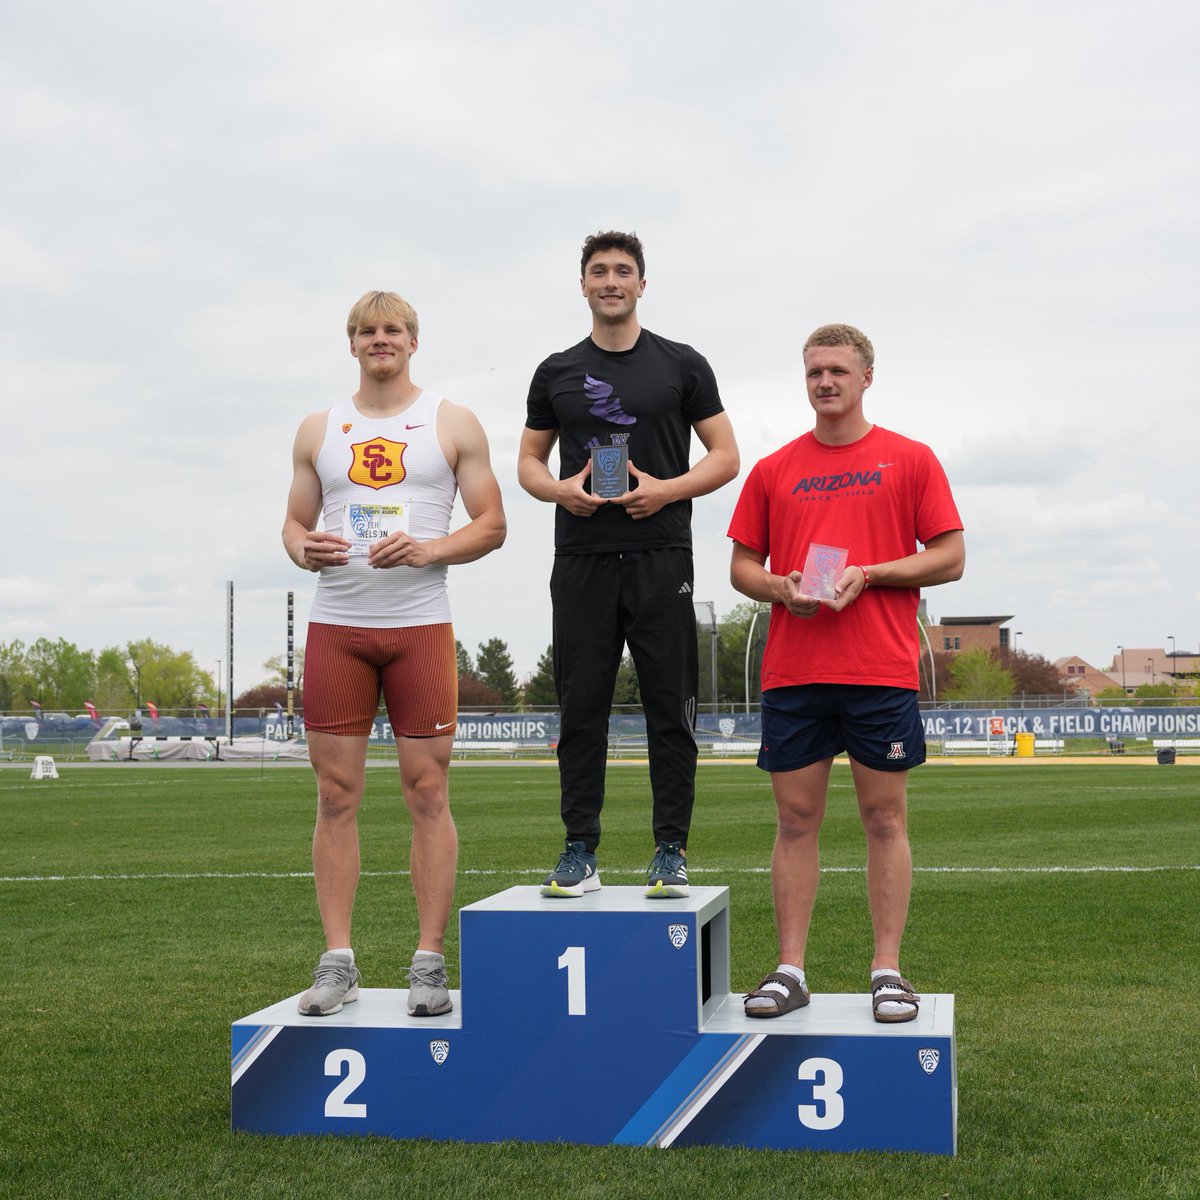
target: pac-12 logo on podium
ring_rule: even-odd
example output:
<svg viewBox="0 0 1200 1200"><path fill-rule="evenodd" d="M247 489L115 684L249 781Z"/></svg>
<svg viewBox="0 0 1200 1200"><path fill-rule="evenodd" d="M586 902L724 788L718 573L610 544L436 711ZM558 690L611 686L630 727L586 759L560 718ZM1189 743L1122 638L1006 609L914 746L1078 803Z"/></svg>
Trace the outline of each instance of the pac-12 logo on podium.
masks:
<svg viewBox="0 0 1200 1200"><path fill-rule="evenodd" d="M935 1048L922 1048L918 1050L918 1059L922 1068L927 1075L932 1075L936 1070L940 1061L940 1051Z"/></svg>
<svg viewBox="0 0 1200 1200"><path fill-rule="evenodd" d="M432 1040L429 1045L430 1054L437 1065L440 1066L444 1064L448 1057L450 1049L450 1045L448 1041L444 1040Z"/></svg>
<svg viewBox="0 0 1200 1200"><path fill-rule="evenodd" d="M668 927L668 934L670 942L675 949L681 949L686 944L689 934L689 926L685 923L671 923Z"/></svg>

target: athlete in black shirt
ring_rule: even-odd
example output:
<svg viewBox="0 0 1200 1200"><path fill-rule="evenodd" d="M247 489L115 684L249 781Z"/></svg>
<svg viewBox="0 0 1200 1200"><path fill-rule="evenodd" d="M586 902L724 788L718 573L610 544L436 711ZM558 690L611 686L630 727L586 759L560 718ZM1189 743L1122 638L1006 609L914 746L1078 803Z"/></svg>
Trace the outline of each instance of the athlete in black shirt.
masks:
<svg viewBox="0 0 1200 1200"><path fill-rule="evenodd" d="M656 851L646 878L648 896L687 895L686 846L694 798L696 747L694 733L698 670L691 545L691 499L718 489L738 474L737 444L710 366L699 352L641 329L635 311L646 284L641 242L632 234L608 232L589 237L583 246L581 287L593 317L591 337L543 362L532 377L519 456L519 481L533 497L556 505L554 565L552 579L554 672L562 719L558 752L566 848L541 890L548 896L577 896L601 886L596 864L604 790L608 724L617 670L627 643L638 675L647 728ZM631 489L609 500L591 494L591 448L598 446L627 446ZM708 452L689 469L692 430ZM558 479L550 473L549 457L557 440L560 460Z"/></svg>

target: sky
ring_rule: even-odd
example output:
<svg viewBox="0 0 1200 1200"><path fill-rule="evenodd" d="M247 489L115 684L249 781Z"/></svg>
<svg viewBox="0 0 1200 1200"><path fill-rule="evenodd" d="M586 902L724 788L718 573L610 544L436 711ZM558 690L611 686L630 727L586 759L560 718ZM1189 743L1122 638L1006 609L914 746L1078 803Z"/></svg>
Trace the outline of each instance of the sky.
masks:
<svg viewBox="0 0 1200 1200"><path fill-rule="evenodd" d="M811 427L799 348L816 325L845 320L867 331L877 350L867 418L932 445L949 473L967 532L965 577L926 593L931 616L1010 614L1020 650L1108 666L1118 645L1196 650L1200 641L1195 350L1200 322L1200 158L1191 150L1200 97L1198 9L1187 3L777 3L651 2L361 3L342 11L310 0L165 4L158 0L64 1L53 6L5 5L0 25L0 383L4 420L0 500L13 541L0 569L0 642L62 638L93 651L147 637L193 653L201 668L227 680L226 581L235 583L234 691L257 684L286 643L286 595L295 592L299 642L316 579L292 566L279 543L296 425L356 389L344 327L349 306L369 288L401 291L421 315L413 380L474 410L488 434L510 524L506 546L479 562L450 569L456 635L470 651L498 636L525 678L549 643L553 511L520 491L514 467L529 380L541 359L582 339L591 325L578 285L580 243L599 228L636 230L647 248L642 325L698 349L712 364L743 455L740 479L694 505L696 597L724 614L742 599L728 584L727 520L752 463Z"/></svg>

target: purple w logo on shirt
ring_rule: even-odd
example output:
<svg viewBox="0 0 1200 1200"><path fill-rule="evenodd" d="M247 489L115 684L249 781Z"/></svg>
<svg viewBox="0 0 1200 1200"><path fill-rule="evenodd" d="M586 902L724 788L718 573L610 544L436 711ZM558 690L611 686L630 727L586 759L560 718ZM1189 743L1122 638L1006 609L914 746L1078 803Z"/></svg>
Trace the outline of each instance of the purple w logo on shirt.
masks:
<svg viewBox="0 0 1200 1200"><path fill-rule="evenodd" d="M612 385L585 374L584 390L586 397L593 402L589 409L590 413L611 423L621 425L632 425L638 419L624 412L619 398L613 396L614 389Z"/></svg>

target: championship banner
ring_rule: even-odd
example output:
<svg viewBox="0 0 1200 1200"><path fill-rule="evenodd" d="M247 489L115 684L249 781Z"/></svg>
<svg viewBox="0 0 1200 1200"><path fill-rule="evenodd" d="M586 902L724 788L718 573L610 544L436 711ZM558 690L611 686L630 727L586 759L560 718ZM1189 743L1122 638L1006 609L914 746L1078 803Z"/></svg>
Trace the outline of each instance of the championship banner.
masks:
<svg viewBox="0 0 1200 1200"><path fill-rule="evenodd" d="M1028 733L1049 738L1133 738L1200 736L1200 707L1135 708L1131 707L1052 709L1012 709L998 708L986 710L923 712L922 717L926 738L939 741L947 737L976 737L997 736L996 723L1001 734Z"/></svg>
<svg viewBox="0 0 1200 1200"><path fill-rule="evenodd" d="M1118 740L1200 737L1200 706L1183 707L1089 707L1041 709L1001 708L966 710L951 709L923 710L922 721L927 740L1007 738L1026 732L1040 738ZM519 744L523 746L554 748L561 734L558 712L459 714L455 737L458 742ZM86 715L46 714L36 705L33 714L0 716L0 735L15 742L29 742L52 737L91 737L96 734L97 716L90 703ZM696 725L697 742L703 747L711 743L755 743L761 738L761 716L757 710L699 715ZM145 737L216 736L223 732L224 720L212 717L204 705L196 705L196 715L168 716L146 701L141 731ZM233 722L233 736L255 736L282 743L303 735L302 713L295 719L290 734L288 714L279 707L267 714L238 715ZM609 721L610 746L646 738L646 724L642 714L613 714ZM375 719L369 738L376 743L392 743L395 737L386 715ZM118 727L107 733L112 739L122 735Z"/></svg>

